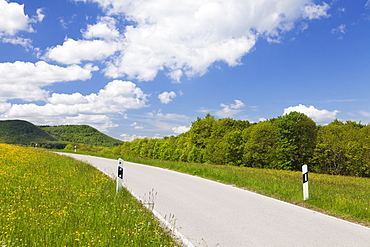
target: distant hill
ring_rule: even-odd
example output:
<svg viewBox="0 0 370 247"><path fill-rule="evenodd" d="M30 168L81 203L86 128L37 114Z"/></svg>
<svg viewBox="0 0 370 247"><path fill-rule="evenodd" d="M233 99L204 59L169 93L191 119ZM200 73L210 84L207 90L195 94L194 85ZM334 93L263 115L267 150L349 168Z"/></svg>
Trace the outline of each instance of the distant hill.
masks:
<svg viewBox="0 0 370 247"><path fill-rule="evenodd" d="M72 125L50 126L37 126L29 122L21 120L6 120L4 121L0 121L0 143L27 145L33 145L38 144L39 147L63 149L68 144L83 144L104 147L113 147L122 144L123 142L108 136L100 132L96 129L87 125Z"/></svg>
<svg viewBox="0 0 370 247"><path fill-rule="evenodd" d="M20 144L27 145L34 143L47 143L52 142L57 140L38 127L31 123L26 121L20 120L7 120L3 121L0 121L0 143L16 144Z"/></svg>
<svg viewBox="0 0 370 247"><path fill-rule="evenodd" d="M57 140L62 141L73 143L78 143L91 145L96 146L111 147L119 145L123 143L123 142L117 139L112 138L107 135L100 132L96 129L90 126L86 125L63 125L59 126L40 126L41 129Z"/></svg>

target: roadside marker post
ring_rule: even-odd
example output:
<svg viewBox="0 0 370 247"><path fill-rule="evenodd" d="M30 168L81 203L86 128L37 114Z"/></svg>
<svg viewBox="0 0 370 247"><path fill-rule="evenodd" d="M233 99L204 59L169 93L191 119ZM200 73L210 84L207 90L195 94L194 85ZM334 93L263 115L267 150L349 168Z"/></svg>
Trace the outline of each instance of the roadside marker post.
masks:
<svg viewBox="0 0 370 247"><path fill-rule="evenodd" d="M122 184L123 182L124 176L124 172L123 161L120 157L118 160L117 180L117 186L116 191L117 193L121 191L123 186Z"/></svg>
<svg viewBox="0 0 370 247"><path fill-rule="evenodd" d="M303 183L303 196L304 200L307 200L309 198L308 181L308 167L307 165L303 165L302 167Z"/></svg>

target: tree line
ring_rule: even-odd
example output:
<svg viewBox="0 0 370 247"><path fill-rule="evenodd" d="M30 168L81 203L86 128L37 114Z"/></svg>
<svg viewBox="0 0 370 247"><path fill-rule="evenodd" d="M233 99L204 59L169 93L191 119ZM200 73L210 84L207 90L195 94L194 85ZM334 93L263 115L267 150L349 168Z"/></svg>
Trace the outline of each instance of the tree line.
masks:
<svg viewBox="0 0 370 247"><path fill-rule="evenodd" d="M236 120L230 118L218 119L209 114L193 122L189 131L177 136L166 137L162 139L136 139L131 142L126 142L112 149L113 153L117 155L154 159L223 165L227 165L299 171L304 163L309 165L310 171L336 175L370 177L370 125L365 125L351 121L343 122L336 120L326 126L319 126L310 118L302 113L292 112L286 115L257 123L252 123L248 121Z"/></svg>

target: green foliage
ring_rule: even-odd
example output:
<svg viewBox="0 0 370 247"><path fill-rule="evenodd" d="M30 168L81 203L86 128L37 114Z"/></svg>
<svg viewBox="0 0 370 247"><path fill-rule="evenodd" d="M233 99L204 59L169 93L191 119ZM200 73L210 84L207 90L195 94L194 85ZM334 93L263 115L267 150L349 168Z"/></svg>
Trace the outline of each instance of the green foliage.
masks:
<svg viewBox="0 0 370 247"><path fill-rule="evenodd" d="M350 121L343 123L337 120L326 126L316 126L315 122L304 114L296 112L292 112L284 116L255 124L251 124L247 121L235 120L230 118L218 119L208 114L203 118L199 118L193 123L189 131L178 136L166 137L162 139L136 139L131 142L127 142L112 149L111 153L120 154L124 157L138 157L148 159L153 159L212 164L288 170L299 171L304 163L309 165L311 171L322 173L370 177L370 127Z"/></svg>
<svg viewBox="0 0 370 247"><path fill-rule="evenodd" d="M113 154L120 154L125 157L137 157L149 159L154 159L222 165L242 166L260 168L278 169L298 171L304 163L309 165L311 171L319 173L335 174L355 176L370 177L370 126L349 121L345 123L336 120L326 126L316 126L315 122L304 114L296 112L292 112L286 115L256 124L252 124L247 121L235 120L230 118L218 119L208 114L203 118L199 118L193 123L189 131L178 136L166 137L162 139L136 139L132 143L127 142L113 149Z"/></svg>
<svg viewBox="0 0 370 247"><path fill-rule="evenodd" d="M271 122L273 121L265 121L254 125L248 128L243 131L243 138L245 141L244 146L243 159L243 163L251 167L262 168L277 168L277 145L278 147L277 138L277 129L276 125Z"/></svg>
<svg viewBox="0 0 370 247"><path fill-rule="evenodd" d="M71 144L70 144L66 145L67 146L63 149L70 151L74 150L74 146Z"/></svg>
<svg viewBox="0 0 370 247"><path fill-rule="evenodd" d="M370 126L359 125L352 122L343 123L338 121L335 121L327 126L319 127L316 147L312 159L313 168L316 172L333 174L338 175L363 176L370 177Z"/></svg>
<svg viewBox="0 0 370 247"><path fill-rule="evenodd" d="M76 145L87 151L98 151L103 149L102 147L114 147L122 144L123 142L110 137L87 125L75 125L53 126L36 126L29 122L20 120L7 120L5 121L0 121L0 143L14 144L53 149L64 149L69 144L74 146Z"/></svg>
<svg viewBox="0 0 370 247"><path fill-rule="evenodd" d="M51 143L57 141L57 140L41 129L33 124L26 121L20 120L6 120L4 121L0 121L0 142L3 143L16 144L29 145L38 143L40 147L40 143Z"/></svg>
<svg viewBox="0 0 370 247"><path fill-rule="evenodd" d="M87 125L62 125L60 126L41 126L41 129L57 140L62 141L73 143L87 144L89 145L107 147L112 147L117 146L122 144L123 142L108 136L100 132L94 128Z"/></svg>
<svg viewBox="0 0 370 247"><path fill-rule="evenodd" d="M278 159L278 164L280 169L289 170L300 170L302 165L307 163L312 156L316 143L316 139L317 131L315 122L311 119L302 113L294 112L289 113L289 114L279 117L277 121L277 131L278 147L277 151Z"/></svg>

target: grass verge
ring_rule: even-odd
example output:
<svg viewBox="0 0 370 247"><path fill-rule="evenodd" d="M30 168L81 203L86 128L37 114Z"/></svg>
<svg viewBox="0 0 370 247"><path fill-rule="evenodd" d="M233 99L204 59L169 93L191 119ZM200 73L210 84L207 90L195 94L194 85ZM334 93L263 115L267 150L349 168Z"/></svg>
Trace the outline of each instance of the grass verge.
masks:
<svg viewBox="0 0 370 247"><path fill-rule="evenodd" d="M179 246L169 234L159 226L159 222L154 218L151 212L146 209L125 189L117 194L115 190L115 182L88 164L40 150L15 146L0 144L0 246L139 246Z"/></svg>
<svg viewBox="0 0 370 247"><path fill-rule="evenodd" d="M303 201L302 178L302 172L287 171L229 166L221 166L206 164L199 164L180 162L176 162L157 160L149 160L137 158L122 157L124 160L133 162L155 166L173 170L213 180L232 185L249 190L271 197L308 208L350 221L358 223L370 227L370 178L365 178L338 176L309 173L309 190L310 196L308 200ZM84 153L89 155L102 156L109 158L118 158L118 156L107 154L103 155L98 153Z"/></svg>

